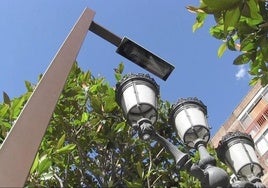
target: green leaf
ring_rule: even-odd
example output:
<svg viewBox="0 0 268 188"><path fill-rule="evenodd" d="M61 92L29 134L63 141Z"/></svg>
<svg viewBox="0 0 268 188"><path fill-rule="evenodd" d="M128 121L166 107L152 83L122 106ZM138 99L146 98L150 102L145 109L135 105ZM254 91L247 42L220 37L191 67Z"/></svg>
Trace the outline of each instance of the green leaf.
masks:
<svg viewBox="0 0 268 188"><path fill-rule="evenodd" d="M115 77L117 82L121 80L122 76L123 75L119 73L115 73Z"/></svg>
<svg viewBox="0 0 268 188"><path fill-rule="evenodd" d="M59 140L57 144L56 149L60 149L65 141L66 136L64 133Z"/></svg>
<svg viewBox="0 0 268 188"><path fill-rule="evenodd" d="M19 114L20 113L22 108L23 108L23 104L25 103L25 98L23 97L19 97L21 98L17 98L12 101L11 109L12 113L12 118L16 119Z"/></svg>
<svg viewBox="0 0 268 188"><path fill-rule="evenodd" d="M232 37L231 36L229 40L227 40L227 45L228 49L233 50L231 51L236 51L235 43Z"/></svg>
<svg viewBox="0 0 268 188"><path fill-rule="evenodd" d="M258 82L259 78L260 77L255 77L251 79L249 83L250 86L253 86Z"/></svg>
<svg viewBox="0 0 268 188"><path fill-rule="evenodd" d="M134 182L131 182L124 179L124 181L127 185L127 187L132 188L141 188L142 187L142 183L138 181Z"/></svg>
<svg viewBox="0 0 268 188"><path fill-rule="evenodd" d="M245 53L240 55L234 60L233 64L236 65L240 65L248 63L250 60L250 54L249 53Z"/></svg>
<svg viewBox="0 0 268 188"><path fill-rule="evenodd" d="M91 97L90 100L91 107L98 113L102 113L102 102L99 98L99 97L95 95Z"/></svg>
<svg viewBox="0 0 268 188"><path fill-rule="evenodd" d="M141 178L143 178L143 170L141 164L141 162L137 162L136 165L137 170L138 174L140 177Z"/></svg>
<svg viewBox="0 0 268 188"><path fill-rule="evenodd" d="M250 15L252 19L259 20L260 22L263 21L261 14L260 16L260 11L259 6L256 0L247 0L246 3L247 3L250 10Z"/></svg>
<svg viewBox="0 0 268 188"><path fill-rule="evenodd" d="M81 123L84 123L88 121L89 115L87 112L83 112L81 120Z"/></svg>
<svg viewBox="0 0 268 188"><path fill-rule="evenodd" d="M226 36L223 31L223 25L216 25L218 26L211 27L209 32L210 32L211 35L217 39L225 39L226 37Z"/></svg>
<svg viewBox="0 0 268 188"><path fill-rule="evenodd" d="M252 50L256 48L255 39L254 35L249 35L248 37L244 39L241 43L241 51L248 51Z"/></svg>
<svg viewBox="0 0 268 188"><path fill-rule="evenodd" d="M249 74L254 75L258 75L259 71L259 66L252 66L249 72Z"/></svg>
<svg viewBox="0 0 268 188"><path fill-rule="evenodd" d="M3 95L4 103L10 105L11 103L11 101L7 93L3 92Z"/></svg>
<svg viewBox="0 0 268 188"><path fill-rule="evenodd" d="M241 0L203 0L203 4L204 2L207 6L209 8L214 11L213 12L213 13L224 10L232 9L237 6L238 6L240 2L241 4Z"/></svg>
<svg viewBox="0 0 268 188"><path fill-rule="evenodd" d="M52 163L51 159L46 156L48 155L45 155L41 157L39 161L38 169L38 173L41 174L46 171L48 170L48 169L52 164Z"/></svg>
<svg viewBox="0 0 268 188"><path fill-rule="evenodd" d="M8 104L3 104L0 109L0 117L4 117L8 111L9 109L9 108Z"/></svg>
<svg viewBox="0 0 268 188"><path fill-rule="evenodd" d="M56 150L56 153L60 154L61 153L67 153L75 149L76 145L74 144L69 144L61 148Z"/></svg>
<svg viewBox="0 0 268 188"><path fill-rule="evenodd" d="M1 120L0 121L0 125L3 126L9 130L11 128L11 124L9 122L5 122Z"/></svg>
<svg viewBox="0 0 268 188"><path fill-rule="evenodd" d="M116 133L118 133L122 131L123 131L126 126L126 123L124 122L119 122L121 123L117 124L115 129Z"/></svg>
<svg viewBox="0 0 268 188"><path fill-rule="evenodd" d="M32 84L28 81L25 81L25 85L27 89L28 92L32 92L33 90Z"/></svg>
<svg viewBox="0 0 268 188"><path fill-rule="evenodd" d="M103 99L104 105L105 103L104 108L105 112L112 112L117 106L117 104L115 100L115 92L114 90L110 88L110 89L107 90L106 95Z"/></svg>
<svg viewBox="0 0 268 188"><path fill-rule="evenodd" d="M34 172L37 167L39 163L39 151L36 156L30 171L30 174Z"/></svg>
<svg viewBox="0 0 268 188"><path fill-rule="evenodd" d="M93 93L96 92L99 86L97 83L96 85L94 85L91 87L90 87L89 91Z"/></svg>
<svg viewBox="0 0 268 188"><path fill-rule="evenodd" d="M225 52L227 48L227 44L225 43L221 44L221 45L218 50L218 57L222 57L223 53Z"/></svg>
<svg viewBox="0 0 268 188"><path fill-rule="evenodd" d="M241 15L241 12L239 7L235 7L237 8L231 10L227 10L224 15L224 32L226 33L231 26L232 28L235 27L238 22Z"/></svg>
<svg viewBox="0 0 268 188"><path fill-rule="evenodd" d="M196 17L196 21L193 26L192 29L194 33L195 31L203 26L205 19L207 15L208 14L202 13L198 13Z"/></svg>

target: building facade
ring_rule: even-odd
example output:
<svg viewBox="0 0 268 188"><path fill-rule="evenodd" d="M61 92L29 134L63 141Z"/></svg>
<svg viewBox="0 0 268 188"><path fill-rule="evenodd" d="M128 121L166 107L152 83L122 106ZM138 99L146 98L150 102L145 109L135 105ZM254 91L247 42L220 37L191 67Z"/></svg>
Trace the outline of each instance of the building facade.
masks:
<svg viewBox="0 0 268 188"><path fill-rule="evenodd" d="M226 133L231 132L238 130L247 133L251 135L254 141L255 145L255 149L258 157L261 164L264 169L264 175L262 178L263 183L268 187L268 86L262 87L260 82L253 87L246 96L242 99L240 103L232 113L225 123L221 127L216 133L211 140L212 143L215 148L217 147L219 142Z"/></svg>

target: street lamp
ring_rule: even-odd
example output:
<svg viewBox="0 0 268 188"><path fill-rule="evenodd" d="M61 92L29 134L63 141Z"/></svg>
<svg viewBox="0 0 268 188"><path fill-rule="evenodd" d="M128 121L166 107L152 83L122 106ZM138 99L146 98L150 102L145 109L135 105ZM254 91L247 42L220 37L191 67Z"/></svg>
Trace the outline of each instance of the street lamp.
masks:
<svg viewBox="0 0 268 188"><path fill-rule="evenodd" d="M170 118L169 122L176 128L178 135L188 148L198 150L201 159L196 163L192 162L189 154L183 152L166 139L157 133L154 127L157 121L157 104L159 93L159 87L154 80L147 75L141 74L130 74L123 77L116 86L116 100L122 110L124 115L128 122L138 133L143 140L153 139L161 144L172 154L179 169L185 169L193 176L199 179L203 188L229 188L248 187L265 188L260 179L263 174L263 170L258 161L254 149L254 145L251 137L243 133L227 134L220 143L217 149L219 158L229 166L237 176L238 180L234 183L230 183L229 176L225 170L216 166L216 159L210 155L206 148L210 137L209 127L207 121L207 108L201 101L196 98L192 98L180 99L177 103L172 106L170 113Z"/></svg>
<svg viewBox="0 0 268 188"><path fill-rule="evenodd" d="M58 51L41 79L37 85L31 96L21 112L1 146L0 151L0 187L23 187L26 180L35 157L52 115L57 102L73 64L74 63L88 31L92 32L103 38L117 47L117 52L134 63L140 66L164 80L166 80L174 69L174 66L132 41L126 38L121 38L93 21L95 15L94 11L86 7ZM147 104L143 107L149 107Z"/></svg>
<svg viewBox="0 0 268 188"><path fill-rule="evenodd" d="M194 148L195 144L200 140L207 144L209 140L210 136L209 128L207 120L207 108L201 101L196 98L188 98L186 99L181 99L174 105L173 106L170 116L171 116L170 120L172 125L174 125L176 129L179 136L188 147Z"/></svg>
<svg viewBox="0 0 268 188"><path fill-rule="evenodd" d="M244 182L250 181L251 182L260 182L259 178L263 175L263 169L260 164L257 158L256 154L254 150L254 142L251 136L244 133L238 132L230 132L222 138L216 151L218 156L220 160L229 166L235 174L239 181Z"/></svg>

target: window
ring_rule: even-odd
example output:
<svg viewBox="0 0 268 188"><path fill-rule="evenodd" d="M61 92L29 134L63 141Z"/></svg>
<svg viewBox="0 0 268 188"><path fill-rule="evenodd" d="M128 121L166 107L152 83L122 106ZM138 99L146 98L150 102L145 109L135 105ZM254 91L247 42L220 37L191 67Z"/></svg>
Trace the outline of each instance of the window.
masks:
<svg viewBox="0 0 268 188"><path fill-rule="evenodd" d="M255 142L258 151L261 156L263 156L268 150L268 129L267 129L256 142L256 144Z"/></svg>
<svg viewBox="0 0 268 188"><path fill-rule="evenodd" d="M251 129L249 133L253 138L256 134L257 134L259 130L259 126L257 125L255 125L255 122Z"/></svg>
<svg viewBox="0 0 268 188"><path fill-rule="evenodd" d="M241 121L240 119L242 127L246 130L252 122L253 121L249 114L247 113L245 114L244 115L241 119Z"/></svg>

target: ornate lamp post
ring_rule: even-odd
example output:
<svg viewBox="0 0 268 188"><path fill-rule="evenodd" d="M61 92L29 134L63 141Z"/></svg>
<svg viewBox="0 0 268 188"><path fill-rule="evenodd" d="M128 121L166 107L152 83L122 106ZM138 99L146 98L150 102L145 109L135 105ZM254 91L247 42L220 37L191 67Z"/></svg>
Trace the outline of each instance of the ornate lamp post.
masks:
<svg viewBox="0 0 268 188"><path fill-rule="evenodd" d="M230 183L229 177L226 171L216 166L216 159L208 153L206 147L210 137L209 127L207 121L207 108L201 101L196 98L181 99L175 104L172 107L170 115L170 123L176 128L178 136L188 147L199 151L200 159L196 164L192 162L189 154L182 152L165 138L158 134L154 127L157 121L157 101L159 93L159 87L154 80L147 75L141 74L128 74L116 86L116 99L123 111L125 117L130 125L137 130L141 138L145 140L152 138L161 144L172 154L179 169L184 168L192 175L200 180L202 187L207 188L218 188L253 187L264 188L265 186L261 183L260 178L263 174L263 170L258 161L254 149L254 145L251 137L242 133L230 134L226 135L220 143L219 148L217 149L219 158L230 167L238 178L237 182Z"/></svg>

